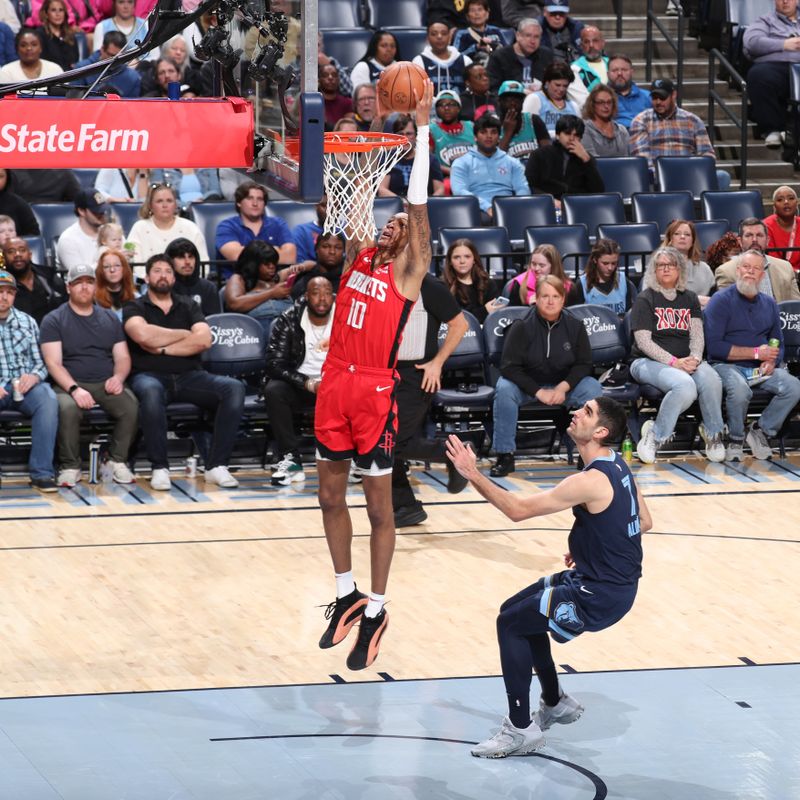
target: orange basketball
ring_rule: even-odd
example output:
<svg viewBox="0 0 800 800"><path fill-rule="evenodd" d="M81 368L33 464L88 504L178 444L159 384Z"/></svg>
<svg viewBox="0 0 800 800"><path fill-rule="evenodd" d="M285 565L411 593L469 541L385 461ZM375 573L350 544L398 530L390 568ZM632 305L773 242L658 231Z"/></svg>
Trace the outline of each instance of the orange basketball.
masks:
<svg viewBox="0 0 800 800"><path fill-rule="evenodd" d="M427 76L425 70L419 66L407 61L402 61L393 64L386 68L380 75L377 85L377 91L381 106L384 111L409 112L415 108L416 104L414 92L418 98L422 97Z"/></svg>

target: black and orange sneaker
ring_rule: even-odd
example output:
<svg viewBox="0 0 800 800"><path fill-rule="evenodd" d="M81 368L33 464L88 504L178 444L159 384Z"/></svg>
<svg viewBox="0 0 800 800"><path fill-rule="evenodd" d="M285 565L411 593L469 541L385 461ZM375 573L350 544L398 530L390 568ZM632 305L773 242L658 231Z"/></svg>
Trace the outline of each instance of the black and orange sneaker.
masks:
<svg viewBox="0 0 800 800"><path fill-rule="evenodd" d="M328 627L319 642L319 647L323 649L331 648L344 640L355 623L359 620L368 602L367 596L355 589L350 594L342 598L338 598L327 606L325 612L325 618L330 620Z"/></svg>
<svg viewBox="0 0 800 800"><path fill-rule="evenodd" d="M347 667L354 671L363 669L371 665L378 656L381 639L388 626L388 616L384 608L376 617L372 618L362 616L360 620L358 637L346 661Z"/></svg>

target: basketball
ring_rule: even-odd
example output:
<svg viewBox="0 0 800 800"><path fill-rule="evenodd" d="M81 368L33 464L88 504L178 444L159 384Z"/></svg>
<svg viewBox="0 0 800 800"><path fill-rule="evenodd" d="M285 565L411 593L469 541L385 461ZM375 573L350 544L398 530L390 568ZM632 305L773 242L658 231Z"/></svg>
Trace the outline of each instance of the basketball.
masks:
<svg viewBox="0 0 800 800"><path fill-rule="evenodd" d="M414 92L418 98L422 97L427 77L425 70L412 62L402 61L391 65L382 72L377 83L377 91L381 106L384 111L409 112L415 108L416 104Z"/></svg>

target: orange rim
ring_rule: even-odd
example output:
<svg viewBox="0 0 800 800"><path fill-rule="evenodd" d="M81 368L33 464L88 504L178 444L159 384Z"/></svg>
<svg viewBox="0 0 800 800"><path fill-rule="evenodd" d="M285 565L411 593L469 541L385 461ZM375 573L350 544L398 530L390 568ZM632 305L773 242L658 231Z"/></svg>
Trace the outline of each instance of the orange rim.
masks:
<svg viewBox="0 0 800 800"><path fill-rule="evenodd" d="M328 132L324 134L324 153L339 153L368 152L377 148L407 148L409 144L408 139L402 135L368 131L366 132Z"/></svg>

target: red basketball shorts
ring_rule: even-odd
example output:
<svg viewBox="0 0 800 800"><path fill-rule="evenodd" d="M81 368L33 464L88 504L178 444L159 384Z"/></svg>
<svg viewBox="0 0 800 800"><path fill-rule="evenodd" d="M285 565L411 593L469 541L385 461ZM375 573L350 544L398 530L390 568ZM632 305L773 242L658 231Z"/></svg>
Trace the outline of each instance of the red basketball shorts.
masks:
<svg viewBox="0 0 800 800"><path fill-rule="evenodd" d="M396 389L400 378L394 370L363 367L328 356L324 365L315 408L315 431L318 459L332 461L352 459L363 475L381 475L391 473L397 429Z"/></svg>

